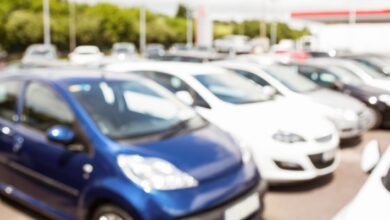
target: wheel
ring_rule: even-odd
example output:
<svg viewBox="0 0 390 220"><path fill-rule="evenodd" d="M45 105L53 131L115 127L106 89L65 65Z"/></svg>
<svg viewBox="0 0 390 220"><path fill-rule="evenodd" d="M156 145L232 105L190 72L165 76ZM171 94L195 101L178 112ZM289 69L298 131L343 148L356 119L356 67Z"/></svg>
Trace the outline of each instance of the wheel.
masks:
<svg viewBox="0 0 390 220"><path fill-rule="evenodd" d="M97 210L93 213L92 220L133 220L133 219L130 214L125 211L122 209L116 206L110 205L103 205L96 209Z"/></svg>

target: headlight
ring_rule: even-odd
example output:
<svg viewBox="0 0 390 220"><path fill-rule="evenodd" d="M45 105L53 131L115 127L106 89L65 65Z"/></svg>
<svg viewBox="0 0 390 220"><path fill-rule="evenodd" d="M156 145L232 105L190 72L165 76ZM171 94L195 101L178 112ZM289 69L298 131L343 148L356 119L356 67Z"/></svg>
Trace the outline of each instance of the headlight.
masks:
<svg viewBox="0 0 390 220"><path fill-rule="evenodd" d="M147 192L149 192L152 190L174 190L179 189L196 187L198 185L198 181L196 179L180 170L170 163L164 160L156 158L146 158L136 155L120 155L117 159L117 163L127 177L132 181L141 187Z"/></svg>
<svg viewBox="0 0 390 220"><path fill-rule="evenodd" d="M301 136L293 133L281 131L278 131L271 137L275 140L285 143L290 143L305 142L306 140Z"/></svg>
<svg viewBox="0 0 390 220"><path fill-rule="evenodd" d="M346 110L344 111L343 112L343 118L349 121L357 121L358 119L358 117L357 113L353 112L355 111L350 110Z"/></svg>
<svg viewBox="0 0 390 220"><path fill-rule="evenodd" d="M389 106L390 106L390 95L384 94L385 95L380 95L379 98L379 100Z"/></svg>

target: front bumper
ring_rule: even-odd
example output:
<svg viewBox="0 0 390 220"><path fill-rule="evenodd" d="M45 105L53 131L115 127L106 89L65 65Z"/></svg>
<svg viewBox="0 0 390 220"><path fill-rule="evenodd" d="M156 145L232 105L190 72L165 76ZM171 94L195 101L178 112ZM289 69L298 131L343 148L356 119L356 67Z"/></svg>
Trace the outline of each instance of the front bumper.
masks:
<svg viewBox="0 0 390 220"><path fill-rule="evenodd" d="M340 155L338 151L339 139L338 135L334 134L331 140L324 143L309 142L293 144L292 145L284 144L284 146L275 146L275 142L272 147L265 150L254 151L254 158L264 178L271 184L291 183L311 180L334 172L337 168L340 162Z"/></svg>
<svg viewBox="0 0 390 220"><path fill-rule="evenodd" d="M210 220L224 220L225 211L230 208L238 204L243 201L247 198L257 193L260 203L260 208L256 211L250 214L246 219L261 219L265 207L264 204L264 197L266 192L268 188L267 181L261 180L259 184L251 189L251 190L228 202L218 206L210 209L195 213L177 219L180 220L201 220L205 219Z"/></svg>

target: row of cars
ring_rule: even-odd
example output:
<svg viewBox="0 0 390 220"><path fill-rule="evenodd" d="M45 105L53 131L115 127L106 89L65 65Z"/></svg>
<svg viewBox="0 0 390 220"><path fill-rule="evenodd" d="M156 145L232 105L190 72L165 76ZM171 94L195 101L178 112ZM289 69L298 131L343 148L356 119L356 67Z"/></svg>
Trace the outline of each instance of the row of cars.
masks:
<svg viewBox="0 0 390 220"><path fill-rule="evenodd" d="M232 219L257 218L264 208L263 199L266 184L283 184L310 180L333 172L341 161L338 149L340 140L359 137L372 127L385 124L384 119L370 106L349 96L319 86L316 80L300 70L308 67L300 64L283 64L276 62L264 65L264 58L243 56L233 59L204 64L146 61L106 62L98 72L66 66L46 68L24 67L10 73L5 72L0 83L0 146L0 186L6 194L23 201L57 218L74 219L106 219L113 218L124 219L219 218ZM333 84L342 87L338 79Z"/></svg>

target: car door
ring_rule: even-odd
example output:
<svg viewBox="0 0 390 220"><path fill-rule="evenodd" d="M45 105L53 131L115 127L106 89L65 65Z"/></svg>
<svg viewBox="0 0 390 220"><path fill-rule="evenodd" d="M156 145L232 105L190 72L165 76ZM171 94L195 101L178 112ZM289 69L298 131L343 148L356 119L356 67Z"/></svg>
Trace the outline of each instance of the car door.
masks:
<svg viewBox="0 0 390 220"><path fill-rule="evenodd" d="M18 99L20 95L23 84L21 81L4 81L0 83L0 188L4 188L11 185L13 181L11 181L13 173L9 166L9 161L13 159L14 155L13 153L13 149L15 141L14 131L15 123L17 120L17 113Z"/></svg>
<svg viewBox="0 0 390 220"><path fill-rule="evenodd" d="M20 119L20 123L15 130L15 136L18 141L13 153L17 155L11 163L11 165L15 173L13 180L13 184L16 189L32 198L37 200L50 207L61 211L67 214L74 214L80 193L88 182L92 171L91 158L88 154L82 151L78 152L70 150L67 146L49 141L47 137L47 133L49 129L55 126L65 126L74 130L77 137L73 145L80 145L77 149L86 149L83 139L78 127L75 116L71 109L60 95L49 85L42 82L30 82L25 89L23 100L23 105Z"/></svg>

